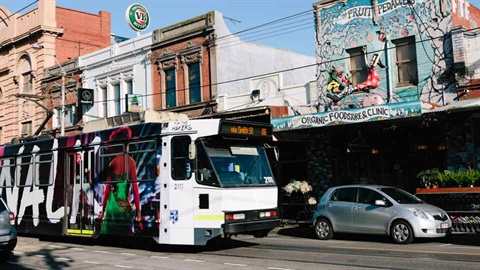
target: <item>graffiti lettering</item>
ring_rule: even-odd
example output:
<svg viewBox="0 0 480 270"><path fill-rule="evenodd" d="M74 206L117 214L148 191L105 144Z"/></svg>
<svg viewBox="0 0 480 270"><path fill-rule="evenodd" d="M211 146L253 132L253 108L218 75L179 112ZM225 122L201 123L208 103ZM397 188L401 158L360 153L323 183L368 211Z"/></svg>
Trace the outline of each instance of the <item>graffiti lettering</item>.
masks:
<svg viewBox="0 0 480 270"><path fill-rule="evenodd" d="M373 8L370 6L357 6L349 9L340 14L335 22L339 24L345 24L352 20L356 18L362 18L364 19L371 18L373 14ZM400 7L410 5L412 6L415 5L416 0L391 0L384 3L378 5L378 11L379 15L384 15L389 13Z"/></svg>

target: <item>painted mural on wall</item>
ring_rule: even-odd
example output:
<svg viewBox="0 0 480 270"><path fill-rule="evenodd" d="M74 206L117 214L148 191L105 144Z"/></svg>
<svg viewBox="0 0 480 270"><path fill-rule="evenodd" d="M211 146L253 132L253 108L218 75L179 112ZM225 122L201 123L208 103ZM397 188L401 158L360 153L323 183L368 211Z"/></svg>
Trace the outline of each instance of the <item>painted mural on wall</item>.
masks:
<svg viewBox="0 0 480 270"><path fill-rule="evenodd" d="M161 156L161 147L157 147L157 141L150 139L140 139L146 136L158 133L159 125L137 125L128 127L35 142L0 147L0 195L16 215L16 224L21 231L61 234L66 225L66 233L79 234L93 234L94 230L103 234L144 235L158 235L158 206L160 193L158 164Z"/></svg>
<svg viewBox="0 0 480 270"><path fill-rule="evenodd" d="M316 50L318 67L317 74L317 85L319 93L317 110L324 111L374 105L387 103L420 100L441 105L455 96L454 78L451 68L453 59L451 42L448 34L452 25L449 0L446 7L441 7L438 1L414 0L358 0L354 1L321 1L315 4L317 29L317 46ZM416 81L408 85L397 84L398 78L396 61L395 41L414 36L415 48L418 72ZM368 69L368 73L364 80L359 80L355 86L347 79L350 75L350 58L349 49L363 48L365 55L365 65ZM371 65L376 56L380 64ZM332 87L332 81L337 81L338 87ZM332 70L336 70L337 79L332 74ZM379 7L373 8L376 1Z"/></svg>

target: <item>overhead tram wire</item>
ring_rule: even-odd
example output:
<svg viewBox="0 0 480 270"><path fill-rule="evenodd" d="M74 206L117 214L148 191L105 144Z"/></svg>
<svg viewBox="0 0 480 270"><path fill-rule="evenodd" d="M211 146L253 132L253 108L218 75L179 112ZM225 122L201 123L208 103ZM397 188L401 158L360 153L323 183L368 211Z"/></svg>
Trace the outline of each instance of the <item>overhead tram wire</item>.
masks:
<svg viewBox="0 0 480 270"><path fill-rule="evenodd" d="M289 25L279 25L270 29L265 29L261 31L249 33L249 37L248 38L244 37L240 37L234 40L229 40L224 42L222 41L217 42L217 49L220 48L224 47L224 45L230 45L228 46L229 48L231 44L247 42L251 42L259 39L251 39L259 36L263 36L265 38L270 37L269 34L285 31L296 28L308 25L310 25L310 28L314 29L314 24L311 20L307 19L305 20L304 20L288 24ZM271 30L275 28L281 28L273 31ZM265 31L270 31L267 33L260 33L263 32L267 32ZM302 22L306 22L305 23L299 24L297 24ZM285 33L289 33L292 31L289 31ZM305 29L303 28L301 29L297 29L300 30Z"/></svg>
<svg viewBox="0 0 480 270"><path fill-rule="evenodd" d="M17 14L22 11L31 6L39 1L40 0L36 0L34 1L28 5L15 12L11 14L5 18L3 20L5 21L14 15Z"/></svg>
<svg viewBox="0 0 480 270"><path fill-rule="evenodd" d="M319 63L315 63L296 67L280 70L270 72L246 77L228 80L226 81L209 84L201 85L200 88L208 87L216 85L220 85L239 81L246 80L259 77L271 75L283 72L287 72L319 65L331 63L336 61L347 60L351 57L343 57L336 59L325 61ZM415 44L428 41L433 40L439 38L443 38L443 35L439 37L432 37L427 39L415 41ZM146 97L150 96L154 96L161 95L166 93L164 90L163 92L152 94L145 95ZM473 31L480 30L480 27L476 27L468 30L463 31L463 33ZM384 50L382 47L381 49L369 52L369 54L380 53L378 52L384 52ZM118 100L119 99L110 99L105 101L97 101L93 103L101 103ZM190 88L183 88L181 89L176 89L176 92L186 91ZM396 47L392 47L387 50L392 50L396 49ZM124 98L120 98L120 100L125 100Z"/></svg>
<svg viewBox="0 0 480 270"><path fill-rule="evenodd" d="M274 24L300 16L302 16L314 10L312 9L305 11L295 14L282 18L272 21L256 26L243 30L232 33L231 34L219 37L216 39L219 40L224 39L232 36L237 37L238 37L239 34L251 31L255 29L261 28L267 26Z"/></svg>
<svg viewBox="0 0 480 270"><path fill-rule="evenodd" d="M268 36L262 35L256 35L259 36L263 36L260 38L249 40L238 40L234 42L224 44L223 43L218 45L217 49L219 49L231 47L242 44L252 42L269 38L282 35L291 33L296 32L307 29L311 29L314 25L311 23L306 23L296 27L302 27L300 26L310 25L307 27L298 28L294 29L295 27L290 27L289 29L285 29L274 31L271 33L279 32L287 30L291 30L289 31L288 31L273 35L266 35Z"/></svg>

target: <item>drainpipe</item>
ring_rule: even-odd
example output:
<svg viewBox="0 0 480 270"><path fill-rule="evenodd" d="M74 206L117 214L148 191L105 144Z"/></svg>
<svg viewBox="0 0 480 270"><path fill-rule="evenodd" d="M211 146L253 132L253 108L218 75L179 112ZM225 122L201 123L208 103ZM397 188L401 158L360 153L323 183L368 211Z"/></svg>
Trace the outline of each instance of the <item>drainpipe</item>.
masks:
<svg viewBox="0 0 480 270"><path fill-rule="evenodd" d="M390 37L386 36L385 45L384 47L386 59L386 66L387 72L386 70L387 88L388 92L387 93L387 103L391 103L393 94L393 71L392 69L393 65L391 57L390 46L389 38Z"/></svg>

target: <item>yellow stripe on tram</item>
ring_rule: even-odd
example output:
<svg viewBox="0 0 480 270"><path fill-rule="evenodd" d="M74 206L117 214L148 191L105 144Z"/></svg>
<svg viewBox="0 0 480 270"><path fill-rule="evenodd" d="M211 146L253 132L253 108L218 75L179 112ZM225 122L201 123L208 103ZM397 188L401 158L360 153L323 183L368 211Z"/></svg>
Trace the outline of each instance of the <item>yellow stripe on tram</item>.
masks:
<svg viewBox="0 0 480 270"><path fill-rule="evenodd" d="M71 229L67 229L67 235L85 236L91 236L95 233L94 232L93 230L89 230Z"/></svg>
<svg viewBox="0 0 480 270"><path fill-rule="evenodd" d="M194 220L224 220L224 215L195 215L194 218Z"/></svg>

